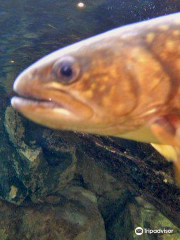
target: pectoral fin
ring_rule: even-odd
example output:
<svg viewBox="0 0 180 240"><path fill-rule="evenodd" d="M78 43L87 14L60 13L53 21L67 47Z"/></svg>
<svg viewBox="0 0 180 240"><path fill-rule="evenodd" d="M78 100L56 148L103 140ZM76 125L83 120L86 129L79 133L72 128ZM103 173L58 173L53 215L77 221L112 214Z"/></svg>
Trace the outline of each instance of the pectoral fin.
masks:
<svg viewBox="0 0 180 240"><path fill-rule="evenodd" d="M176 161L178 158L179 153L179 149L176 147L175 147L168 145L164 145L151 143L152 146L163 156L169 161Z"/></svg>
<svg viewBox="0 0 180 240"><path fill-rule="evenodd" d="M162 155L169 161L172 161L174 165L175 177L177 185L180 186L180 148L171 146L169 145L152 144L154 143L150 144Z"/></svg>
<svg viewBox="0 0 180 240"><path fill-rule="evenodd" d="M175 177L177 185L180 186L180 137L179 133L180 125L176 119L172 118L163 118L159 119L150 126L153 133L162 145L158 144L152 144L153 147L162 155L168 160L173 161L175 173Z"/></svg>
<svg viewBox="0 0 180 240"><path fill-rule="evenodd" d="M160 118L162 119L157 119L159 120L155 122L150 126L151 130L156 137L159 141L161 143L166 145L170 145L180 147L180 137L179 133L180 125L180 121L178 126L174 122L170 122L170 120L165 118Z"/></svg>

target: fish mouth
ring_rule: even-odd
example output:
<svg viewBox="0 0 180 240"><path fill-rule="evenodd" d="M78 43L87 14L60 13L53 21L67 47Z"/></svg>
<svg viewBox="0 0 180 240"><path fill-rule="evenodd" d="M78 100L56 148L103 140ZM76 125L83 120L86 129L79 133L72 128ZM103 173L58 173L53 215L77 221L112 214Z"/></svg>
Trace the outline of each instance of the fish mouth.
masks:
<svg viewBox="0 0 180 240"><path fill-rule="evenodd" d="M55 108L63 108L63 105L59 103L53 102L55 101L41 99L31 98L27 98L19 96L14 96L11 100L11 104L14 108L18 110L18 108L22 107L23 105L26 106L30 105L35 107L39 107L52 108L52 109Z"/></svg>
<svg viewBox="0 0 180 240"><path fill-rule="evenodd" d="M55 91L52 90L48 91L42 91L36 92L33 94L28 93L28 94L21 94L17 96L14 96L11 100L11 105L17 110L21 112L24 111L35 110L33 111L45 110L52 111L56 109L57 110L63 109L75 115L83 116L88 118L93 115L92 114L92 109L88 106L74 97L67 93L62 91Z"/></svg>
<svg viewBox="0 0 180 240"><path fill-rule="evenodd" d="M44 92L42 96L47 96L47 98L41 98L42 94L39 94L40 98L29 96L31 95L25 96L27 95L21 96L14 96L11 100L11 104L13 107L15 109L26 117L33 121L37 123L51 128L58 129L62 129L69 130L85 120L86 120L92 117L92 109L75 99L71 96L67 94L63 93L58 93L58 95L51 99L52 91L50 95L49 94ZM55 91L54 94L55 96Z"/></svg>

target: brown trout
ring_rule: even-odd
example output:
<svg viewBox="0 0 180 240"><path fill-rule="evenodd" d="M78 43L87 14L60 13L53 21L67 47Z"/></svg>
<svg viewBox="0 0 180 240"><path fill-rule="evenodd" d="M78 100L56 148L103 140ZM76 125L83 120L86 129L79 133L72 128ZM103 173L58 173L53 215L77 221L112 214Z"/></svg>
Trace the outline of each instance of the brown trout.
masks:
<svg viewBox="0 0 180 240"><path fill-rule="evenodd" d="M173 160L176 172L177 183L180 185L180 13L170 15L138 23L115 29L56 51L40 60L25 70L16 80L14 84L14 90L21 96L12 98L12 106L28 118L40 124L56 129L72 130L83 132L120 137L140 141L152 143L157 150L168 159Z"/></svg>

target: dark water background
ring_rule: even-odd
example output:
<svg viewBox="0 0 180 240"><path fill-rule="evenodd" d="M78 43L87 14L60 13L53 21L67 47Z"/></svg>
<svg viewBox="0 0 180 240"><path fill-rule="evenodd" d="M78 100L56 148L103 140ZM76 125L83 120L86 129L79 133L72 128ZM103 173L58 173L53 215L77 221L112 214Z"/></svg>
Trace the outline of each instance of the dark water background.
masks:
<svg viewBox="0 0 180 240"><path fill-rule="evenodd" d="M0 57L0 84L6 92L10 92L14 77L22 70L41 57L57 49L86 38L116 27L126 24L139 21L166 14L180 11L180 1L176 0L104 0L82 0L86 7L82 8L78 8L77 5L81 1L73 0L23 0L25 1L17 0L2 0L0 3Z"/></svg>
<svg viewBox="0 0 180 240"><path fill-rule="evenodd" d="M79 1L73 0L3 0L0 3L0 150L1 154L0 169L0 197L8 200L9 187L13 184L21 189L20 196L17 202L26 197L27 190L17 176L11 154L11 149L8 144L8 137L5 131L3 120L6 107L10 104L10 98L12 94L12 85L17 74L43 56L57 49L86 38L123 25L148 19L155 17L180 11L180 0L86 0ZM28 133L33 138L41 140L40 135L38 131L42 132L42 128L32 123L29 123L31 127ZM83 8L78 8L77 4L82 1L86 6ZM6 145L6 149L2 148Z"/></svg>

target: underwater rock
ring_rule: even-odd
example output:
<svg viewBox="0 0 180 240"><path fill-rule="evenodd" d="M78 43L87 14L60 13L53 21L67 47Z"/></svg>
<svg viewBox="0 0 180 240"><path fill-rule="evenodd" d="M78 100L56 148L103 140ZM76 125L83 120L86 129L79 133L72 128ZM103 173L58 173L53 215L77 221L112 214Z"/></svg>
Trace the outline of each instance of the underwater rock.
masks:
<svg viewBox="0 0 180 240"><path fill-rule="evenodd" d="M78 135L81 140L81 150L84 150L84 154L95 160L98 165L102 167L105 171L123 184L124 187L130 191L133 196L140 196L152 204L164 215L177 226L180 227L180 189L176 185L173 179L174 172L171 164L163 159L150 145L119 139L109 137L107 138L84 134L85 135Z"/></svg>
<svg viewBox="0 0 180 240"><path fill-rule="evenodd" d="M5 126L9 136L10 141L12 142L15 148L14 150L19 154L19 158L14 158L14 164L16 172L20 182L26 187L27 193L26 197L30 198L34 202L42 201L43 197L53 193L58 192L66 186L73 178L75 173L76 167L76 162L75 151L73 147L71 147L64 149L59 143L55 150L53 141L53 147L48 140L49 148L49 153L43 146L43 140L45 143L47 137L46 130L42 131L38 137L41 138L41 145L36 144L35 140L31 141L30 139L28 142L28 134L29 136L28 128L25 128L23 118L20 117L18 113L14 111L11 107L8 107L5 114ZM18 202L18 188L16 192L16 196L14 195L14 203ZM15 194L15 191L16 190L12 190L10 194ZM54 153L51 152L53 149ZM50 135L49 138L50 141Z"/></svg>
<svg viewBox="0 0 180 240"><path fill-rule="evenodd" d="M5 131L4 124L4 116L5 110L4 112L6 100L4 97L4 101L1 102L0 107L0 139L0 198L9 202L20 204L23 202L27 195L27 189L23 184L19 176L19 172L21 172L21 170L18 166L18 162L21 162L21 159L14 148L10 143L7 132ZM3 96L2 92L0 96ZM19 169L19 171L16 170Z"/></svg>
<svg viewBox="0 0 180 240"><path fill-rule="evenodd" d="M132 198L127 201L123 208L116 211L113 216L110 217L108 222L106 223L106 227L107 239L110 240L128 239L133 240L166 240L168 239L179 240L180 233L180 229L178 228L170 221L164 216L151 204L145 201L140 197ZM143 235L137 235L134 230L139 227L143 228ZM160 231L164 231L164 233L150 233L150 230ZM166 231L170 233L166 233Z"/></svg>
<svg viewBox="0 0 180 240"><path fill-rule="evenodd" d="M55 205L51 204L31 204L25 207L19 207L0 202L0 239L3 240L9 239L26 240L30 239L47 240L61 239L62 240L106 240L106 235L104 226L104 222L98 210L96 197L93 193L80 187L73 187L67 191L69 192L62 192L59 196L59 201Z"/></svg>
<svg viewBox="0 0 180 240"><path fill-rule="evenodd" d="M30 210L34 203L40 203L51 206L58 205L62 196L70 201L72 194L71 188L80 187L82 191L87 191L92 196L96 196L99 210L99 214L103 217L108 240L118 240L128 236L131 239L135 239L134 230L136 226L151 226L152 228L158 226L164 227L169 226L176 230L174 223L178 226L179 222L178 220L179 192L174 183L171 164L166 162L147 144L143 145L117 139L100 137L84 134L84 135L71 132L54 131L40 127L35 124L30 122L19 115L10 107L8 107L5 116L5 125L10 139L19 157L14 158L14 164L19 181L25 186L26 194L23 201L19 202L19 189L15 185L10 186L9 195L12 198L4 199L23 206L25 203ZM146 211L146 207L142 207L135 198L138 196L152 202L153 213L158 210L156 221L159 225L152 225L155 218L147 217L145 223L142 220L149 210ZM166 216L173 222L172 224L165 216ZM159 211L165 215L164 217Z"/></svg>
<svg viewBox="0 0 180 240"><path fill-rule="evenodd" d="M131 217L131 221L133 224L133 229L136 229L136 227L142 227L144 230L144 234L141 236L136 235L134 230L133 232L132 230L134 240L139 239L145 240L144 239L150 240L152 239L152 235L155 236L155 234L158 238L156 239L166 240L168 239L179 240L180 233L180 229L178 228L170 221L164 216L151 204L140 197L136 197L134 202L131 202L128 206L129 212ZM169 232L169 233L158 233L151 234L147 232L150 230L165 230Z"/></svg>
<svg viewBox="0 0 180 240"><path fill-rule="evenodd" d="M163 215L151 204L146 201L141 197L138 197L128 190L128 183L124 184L120 181L119 181L107 172L103 167L103 161L101 161L101 167L97 164L96 159L91 158L81 152L77 154L78 163L77 163L78 175L82 174L83 182L84 186L88 188L98 196L98 207L103 217L105 223L107 238L109 240L129 239L134 240L138 239L147 240L152 240L152 234L146 234L142 236L135 235L135 229L140 226L145 229L162 229L173 230L173 234L161 234L161 240L165 240L170 237L176 240L179 237L180 231L170 220ZM136 151L136 155L140 154L143 155L140 149ZM172 180L170 175L168 179L168 173L167 178L171 183ZM126 144L122 142L121 145L126 146ZM155 161L153 165L156 165Z"/></svg>

